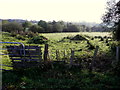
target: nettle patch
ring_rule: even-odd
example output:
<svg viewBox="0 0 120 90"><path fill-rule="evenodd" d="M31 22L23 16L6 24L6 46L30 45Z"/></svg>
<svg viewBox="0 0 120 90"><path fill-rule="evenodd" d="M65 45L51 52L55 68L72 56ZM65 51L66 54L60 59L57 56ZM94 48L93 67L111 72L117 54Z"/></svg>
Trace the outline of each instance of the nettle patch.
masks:
<svg viewBox="0 0 120 90"><path fill-rule="evenodd" d="M29 39L27 43L30 44L45 44L49 41L48 40L46 37L39 35L41 36L35 36Z"/></svg>
<svg viewBox="0 0 120 90"><path fill-rule="evenodd" d="M78 40L82 41L83 40L87 40L87 37L84 35L80 35L78 34L74 36L69 36L62 38L65 39L74 40Z"/></svg>
<svg viewBox="0 0 120 90"><path fill-rule="evenodd" d="M77 34L78 35L72 36L68 36L63 38L58 42L64 42L69 41L67 42L76 41L74 42L79 41L88 41L91 37L90 36Z"/></svg>
<svg viewBox="0 0 120 90"><path fill-rule="evenodd" d="M77 35L73 37L72 36L71 40L87 40L85 36L81 35Z"/></svg>

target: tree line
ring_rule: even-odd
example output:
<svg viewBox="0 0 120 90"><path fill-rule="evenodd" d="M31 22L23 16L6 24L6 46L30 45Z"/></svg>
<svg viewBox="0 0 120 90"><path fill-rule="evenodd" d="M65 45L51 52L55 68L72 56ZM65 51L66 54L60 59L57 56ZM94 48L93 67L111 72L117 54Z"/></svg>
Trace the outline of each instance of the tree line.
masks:
<svg viewBox="0 0 120 90"><path fill-rule="evenodd" d="M106 27L96 26L91 27L89 26L78 24L73 23L69 22L59 21L54 21L54 20L51 22L47 22L43 20L38 21L38 23L34 24L31 22L26 20L26 21L21 23L19 22L13 21L15 22L10 22L7 20L2 20L2 31L9 32L22 32L20 31L24 32L28 32L30 31L36 33L36 32L39 33L49 33L64 32L92 32L92 31L96 32L97 30L97 32L101 31L105 31Z"/></svg>

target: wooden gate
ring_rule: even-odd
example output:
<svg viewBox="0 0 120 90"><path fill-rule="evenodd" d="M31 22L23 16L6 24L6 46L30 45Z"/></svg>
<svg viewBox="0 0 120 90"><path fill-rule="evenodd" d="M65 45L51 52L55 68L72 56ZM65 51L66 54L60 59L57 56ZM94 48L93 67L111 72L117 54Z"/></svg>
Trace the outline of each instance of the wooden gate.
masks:
<svg viewBox="0 0 120 90"><path fill-rule="evenodd" d="M42 60L42 56L41 47L37 46L25 46L24 48L20 46L7 46L8 54L10 58L11 59L13 64L13 68L25 68L34 66L39 65Z"/></svg>

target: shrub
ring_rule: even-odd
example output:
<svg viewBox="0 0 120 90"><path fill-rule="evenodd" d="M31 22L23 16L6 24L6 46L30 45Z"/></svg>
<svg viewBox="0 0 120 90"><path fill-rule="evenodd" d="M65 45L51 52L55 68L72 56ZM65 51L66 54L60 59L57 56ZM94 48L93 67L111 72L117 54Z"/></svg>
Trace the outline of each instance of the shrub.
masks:
<svg viewBox="0 0 120 90"><path fill-rule="evenodd" d="M26 32L26 36L29 38L31 38L35 36L38 36L38 34L30 31L28 32Z"/></svg>
<svg viewBox="0 0 120 90"><path fill-rule="evenodd" d="M18 34L17 36L16 34L16 38L19 40L25 40L25 37L21 35Z"/></svg>
<svg viewBox="0 0 120 90"><path fill-rule="evenodd" d="M66 39L73 40L78 40L82 41L83 40L87 40L88 36L86 35L87 36L83 35L79 35L79 34L75 36L68 36L63 38L62 41Z"/></svg>
<svg viewBox="0 0 120 90"><path fill-rule="evenodd" d="M44 44L48 42L48 39L46 37L42 36L34 36L34 37L29 39L27 43L30 44Z"/></svg>
<svg viewBox="0 0 120 90"><path fill-rule="evenodd" d="M75 36L70 40L87 40L84 36L80 35L77 35Z"/></svg>
<svg viewBox="0 0 120 90"><path fill-rule="evenodd" d="M18 34L15 32L11 32L11 36L14 37Z"/></svg>

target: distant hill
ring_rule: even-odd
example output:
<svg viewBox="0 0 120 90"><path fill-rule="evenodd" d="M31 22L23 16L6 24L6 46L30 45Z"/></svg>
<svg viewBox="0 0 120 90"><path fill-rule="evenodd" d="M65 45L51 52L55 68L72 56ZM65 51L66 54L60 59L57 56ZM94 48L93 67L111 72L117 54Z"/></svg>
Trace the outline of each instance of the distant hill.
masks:
<svg viewBox="0 0 120 90"><path fill-rule="evenodd" d="M13 21L20 23L22 23L29 20L17 19L0 19L0 21L5 20L9 21L10 22L15 22ZM29 21L32 23L38 23L38 21L34 20Z"/></svg>

